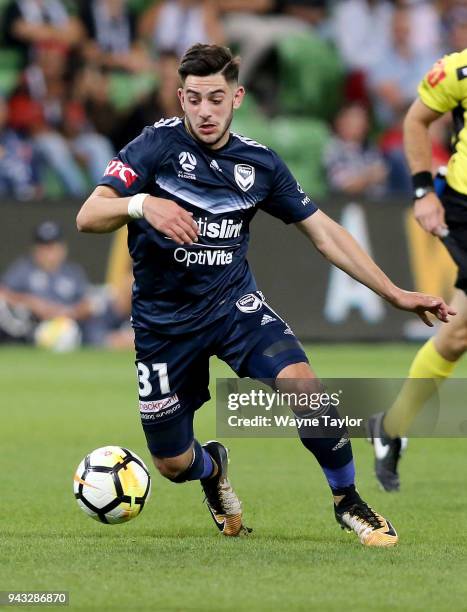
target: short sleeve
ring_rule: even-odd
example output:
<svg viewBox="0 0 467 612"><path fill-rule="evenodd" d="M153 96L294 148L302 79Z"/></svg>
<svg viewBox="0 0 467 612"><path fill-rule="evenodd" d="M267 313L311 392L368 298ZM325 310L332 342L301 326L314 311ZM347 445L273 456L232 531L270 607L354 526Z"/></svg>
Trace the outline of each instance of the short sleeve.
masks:
<svg viewBox="0 0 467 612"><path fill-rule="evenodd" d="M435 111L440 113L444 113L451 110L457 106L460 102L459 83L456 65L456 56L459 54L452 54L442 58L436 62L421 82L418 88L418 93L421 100L426 106Z"/></svg>
<svg viewBox="0 0 467 612"><path fill-rule="evenodd" d="M115 189L121 197L131 196L141 192L150 179L155 175L163 149L161 130L153 127L146 127L139 136L123 148L116 157L109 162L99 185L109 186Z"/></svg>
<svg viewBox="0 0 467 612"><path fill-rule="evenodd" d="M272 187L266 199L261 203L260 208L269 214L280 219L287 224L296 223L305 219L317 211L317 207L310 198L303 190L286 165L276 153L272 152L274 163L272 182Z"/></svg>

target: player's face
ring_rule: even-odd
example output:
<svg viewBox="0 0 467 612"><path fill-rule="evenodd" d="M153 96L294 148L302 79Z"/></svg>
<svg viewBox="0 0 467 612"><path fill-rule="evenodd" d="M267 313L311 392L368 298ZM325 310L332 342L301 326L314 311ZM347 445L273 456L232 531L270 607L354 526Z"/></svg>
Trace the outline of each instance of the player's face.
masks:
<svg viewBox="0 0 467 612"><path fill-rule="evenodd" d="M221 73L202 77L190 75L186 78L183 88L178 89L178 94L182 108L185 114L187 125L193 136L204 144L214 149L219 148L225 144L229 137L229 130L233 116L233 111L240 106L245 92L243 88L234 83L228 83Z"/></svg>

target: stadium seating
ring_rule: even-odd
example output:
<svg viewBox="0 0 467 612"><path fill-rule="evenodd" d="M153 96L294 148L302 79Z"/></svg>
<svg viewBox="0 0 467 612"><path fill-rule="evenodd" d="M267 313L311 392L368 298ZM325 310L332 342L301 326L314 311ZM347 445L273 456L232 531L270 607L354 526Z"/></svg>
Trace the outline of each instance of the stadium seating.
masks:
<svg viewBox="0 0 467 612"><path fill-rule="evenodd" d="M111 74L110 81L110 95L112 102L117 109L122 110L126 109L134 105L135 100L141 99L151 91L157 85L157 79L155 73L128 74L116 71Z"/></svg>
<svg viewBox="0 0 467 612"><path fill-rule="evenodd" d="M258 108L251 96L247 96L241 108L236 114L233 125L234 130L272 148L285 160L305 191L314 197L322 197L326 192L325 174L322 167L322 154L330 135L329 129L326 123L320 119L305 117L281 117L271 120L264 116Z"/></svg>
<svg viewBox="0 0 467 612"><path fill-rule="evenodd" d="M328 126L323 120L311 118L287 117L276 118L272 126L273 130L274 144L273 148L286 160L289 167L292 172L300 182L304 190L308 192L312 197L322 197L327 191L326 179L322 164L323 150L330 137Z"/></svg>
<svg viewBox="0 0 467 612"><path fill-rule="evenodd" d="M21 56L16 50L3 48L0 53L0 95L7 97L14 89L18 81L21 70Z"/></svg>
<svg viewBox="0 0 467 612"><path fill-rule="evenodd" d="M344 65L337 52L331 44L315 35L285 36L277 45L276 50L278 58L279 80L279 106L283 114L309 115L330 120L337 109L342 97L344 78Z"/></svg>

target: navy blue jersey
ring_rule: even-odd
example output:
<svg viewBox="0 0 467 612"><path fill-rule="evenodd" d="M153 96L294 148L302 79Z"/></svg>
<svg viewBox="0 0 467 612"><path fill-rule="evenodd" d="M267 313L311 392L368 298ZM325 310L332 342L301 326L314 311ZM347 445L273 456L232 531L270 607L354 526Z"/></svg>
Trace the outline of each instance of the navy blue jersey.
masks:
<svg viewBox="0 0 467 612"><path fill-rule="evenodd" d="M258 289L246 259L249 237L249 223L259 208L287 223L302 221L318 209L303 191L282 160L272 150L245 137L232 133L226 145L216 151L204 146L190 135L180 118L171 118L145 128L137 138L124 147L116 158L110 161L100 184L112 187L122 196L130 196L141 192L173 200L192 214L199 227L199 242L192 245L179 245L153 228L145 219L132 220L128 225L128 244L133 263L134 278L132 319L135 326L157 330L161 333L178 334L203 328L227 313L230 305L243 295Z"/></svg>

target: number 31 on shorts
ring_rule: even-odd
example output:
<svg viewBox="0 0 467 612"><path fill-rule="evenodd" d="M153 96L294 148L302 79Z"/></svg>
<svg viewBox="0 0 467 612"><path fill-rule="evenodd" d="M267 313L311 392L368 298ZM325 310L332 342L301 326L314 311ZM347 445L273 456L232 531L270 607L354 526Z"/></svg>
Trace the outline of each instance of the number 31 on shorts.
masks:
<svg viewBox="0 0 467 612"><path fill-rule="evenodd" d="M138 361L137 366L139 386L139 396L142 398L148 397L153 391L153 386L150 381L151 375L153 373L157 373L158 381L159 381L160 393L163 395L170 393L170 388L167 367L167 363L155 363L151 364L152 372L147 365Z"/></svg>

